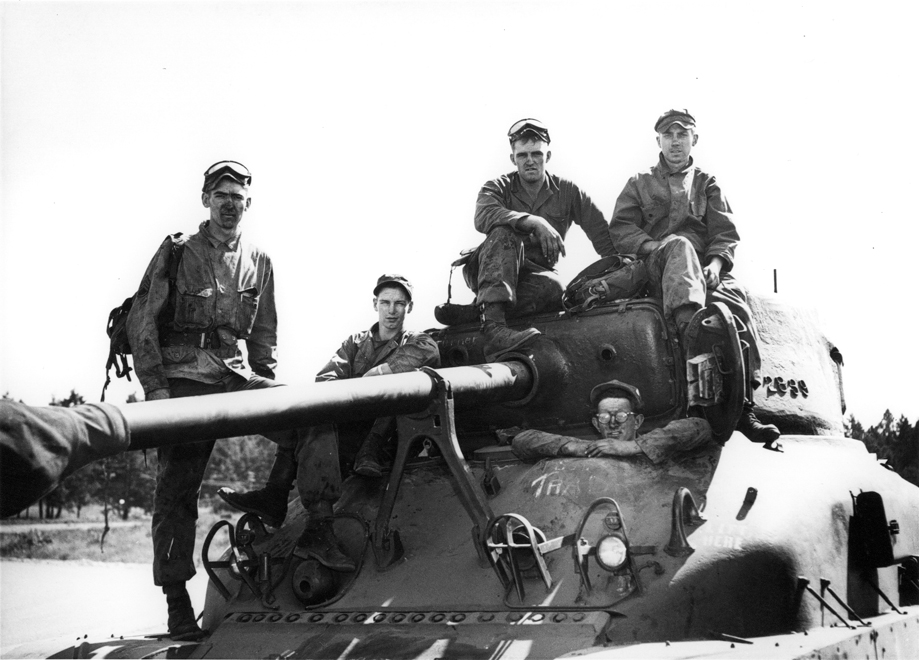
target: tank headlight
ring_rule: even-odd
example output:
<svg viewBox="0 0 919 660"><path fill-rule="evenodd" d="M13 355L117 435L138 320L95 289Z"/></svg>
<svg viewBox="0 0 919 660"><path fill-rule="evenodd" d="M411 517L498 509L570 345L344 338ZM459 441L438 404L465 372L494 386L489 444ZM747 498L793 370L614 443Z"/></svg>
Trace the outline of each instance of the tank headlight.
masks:
<svg viewBox="0 0 919 660"><path fill-rule="evenodd" d="M609 571L614 571L619 569L627 562L628 552L625 542L620 536L610 535L602 538L596 546L596 558L601 567Z"/></svg>

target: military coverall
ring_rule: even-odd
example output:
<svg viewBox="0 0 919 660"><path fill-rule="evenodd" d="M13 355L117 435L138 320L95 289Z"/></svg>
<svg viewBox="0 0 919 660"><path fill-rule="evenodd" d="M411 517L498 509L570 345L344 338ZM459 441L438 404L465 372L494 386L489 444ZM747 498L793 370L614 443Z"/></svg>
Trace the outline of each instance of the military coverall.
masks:
<svg viewBox="0 0 919 660"><path fill-rule="evenodd" d="M375 323L370 329L350 335L318 374L315 381L320 382L363 377L370 369L387 363L393 373L404 373L426 366L435 368L440 366L439 348L427 333L405 330L389 340L380 340L379 335L379 324ZM390 416L376 419L371 425L364 421L339 425L329 424L313 426L311 433L334 436L345 463L349 464L361 443L369 433L385 440L394 431L396 418ZM307 485L301 483L301 473L298 468L298 488L303 489ZM337 434L343 430L342 437Z"/></svg>
<svg viewBox="0 0 919 660"><path fill-rule="evenodd" d="M207 220L186 240L176 276L174 315L159 331L158 314L169 305L169 257L174 238L166 238L147 268L128 318L127 328L137 374L146 393L168 386L172 398L281 386L273 380L276 363L277 325L272 264L268 255L238 235L226 243L209 233ZM193 559L198 495L214 441L159 447L153 519L154 583L159 586L187 581L196 574ZM308 458L316 463L307 471L317 480L340 481L340 474L320 460L323 455L337 457L336 446L314 447ZM274 441L292 448L297 444L297 431L268 435ZM248 365L244 362L238 341L246 341Z"/></svg>
<svg viewBox="0 0 919 660"><path fill-rule="evenodd" d="M555 175L546 174L545 182L535 199L531 199L522 184L516 171L485 183L478 194L474 222L477 230L488 236L472 254L463 271L465 282L476 294L476 305L492 302L507 303L515 316L562 309L561 297L564 289L553 264L543 255L539 244L517 229L517 223L530 215L542 216L564 239L573 222L582 227L600 256L612 256L615 252L603 214L585 193L570 181Z"/></svg>
<svg viewBox="0 0 919 660"><path fill-rule="evenodd" d="M89 463L127 450L129 443L128 427L119 409L109 404L83 404L72 407L35 407L3 398L0 402L0 518L16 514L33 504L51 491L66 477Z"/></svg>
<svg viewBox="0 0 919 660"><path fill-rule="evenodd" d="M663 241L662 245L646 257L652 294L663 299L665 314L671 318L674 310L688 303L700 308L711 302L724 302L733 314L741 320L744 327L739 329L741 341L749 345L748 372L753 389L759 385L761 363L758 347L758 335L744 289L730 274L734 260L734 251L740 238L733 220L733 213L714 177L696 168L691 157L687 167L671 173L661 154L658 163L646 171L638 173L629 180L617 200L609 229L613 243L621 254L637 254L642 244L650 240ZM724 261L720 285L707 292L702 268L716 255Z"/></svg>
<svg viewBox="0 0 919 660"><path fill-rule="evenodd" d="M651 430L636 436L635 440L646 457L656 464L661 463L679 453L689 451L712 441L711 428L706 420L699 418L684 418L671 421L665 427ZM587 446L596 440L591 440L554 434L536 430L523 430L512 439L512 450L517 457L526 462L533 462L548 457L561 457L582 455Z"/></svg>

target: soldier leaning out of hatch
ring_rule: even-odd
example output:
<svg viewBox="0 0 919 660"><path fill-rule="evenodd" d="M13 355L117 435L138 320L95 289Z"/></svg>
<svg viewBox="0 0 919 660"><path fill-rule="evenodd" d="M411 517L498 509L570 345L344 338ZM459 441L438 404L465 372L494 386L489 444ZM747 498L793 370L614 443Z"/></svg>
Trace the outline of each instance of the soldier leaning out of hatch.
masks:
<svg viewBox="0 0 919 660"><path fill-rule="evenodd" d="M564 238L573 223L581 226L591 241L597 253L604 257L615 254L603 214L585 193L570 181L544 171L551 157L549 132L545 125L535 119L522 119L512 125L508 133L511 149L510 159L517 170L486 183L479 191L474 218L475 228L488 237L473 253L463 270L465 281L475 294L485 335L484 353L488 360L497 354L520 346L540 334L534 327L520 331L510 330L505 323L508 313L518 316L562 309L563 286L554 268L565 251Z"/></svg>
<svg viewBox="0 0 919 660"><path fill-rule="evenodd" d="M656 464L672 458L676 455L714 442L709 424L706 420L694 417L672 420L665 427L638 434L645 418L641 415L642 399L637 387L615 380L595 386L590 393L590 400L597 413L590 419L601 439L591 440L554 434L536 430L524 430L515 434L512 441L512 450L517 457L526 462L534 462L543 458L564 457L643 457Z"/></svg>
<svg viewBox="0 0 919 660"><path fill-rule="evenodd" d="M281 386L275 381L277 324L272 263L268 255L243 238L240 225L251 204L251 172L236 161L220 161L206 170L201 199L210 216L191 237L168 237L157 250L144 275L126 324L136 370L148 401ZM197 624L185 583L195 575L194 552L197 505L202 479L215 442L209 441L159 447L152 527L154 581L167 596L169 636L177 640L199 639L204 634ZM337 548L331 523L332 506L340 494L340 475L334 436L299 438L296 431L268 435L285 455L298 455L301 474L307 475L298 486L308 519L297 549L317 556L321 562L336 570L354 570L355 564ZM249 363L244 362L239 343L245 341ZM173 257L176 242L185 243L179 257Z"/></svg>
<svg viewBox="0 0 919 660"><path fill-rule="evenodd" d="M711 302L723 302L741 322L740 339L749 349L744 351L747 377L744 408L736 429L752 440L768 444L779 438L777 426L762 423L755 417L752 391L760 385L760 359L756 326L743 289L731 275L735 249L740 239L733 218L733 213L715 178L696 167L690 154L698 139L695 119L685 110L667 110L656 122L654 128L661 151L657 164L629 179L617 200L610 226L611 239L619 253L644 256L653 295L662 298L665 315L673 321L679 332L681 343L685 344L684 332L694 314Z"/></svg>
<svg viewBox="0 0 919 660"><path fill-rule="evenodd" d="M376 376L407 372L426 366L439 367L440 361L438 346L428 334L404 329L405 317L412 309L413 286L402 275L384 274L379 278L373 291L373 305L379 320L371 328L349 336L316 377L317 382ZM289 491L298 475L298 468L293 459L279 451L265 487L248 493L237 493L225 487L217 492L228 504L241 511L258 514L268 525L279 527L286 517ZM367 424L358 423L345 427L342 439L349 440L357 434L360 444L353 465L355 473L367 477L380 477L387 447L394 434L395 417L376 418L368 432ZM348 450L339 445L340 426L333 424L313 426L309 433L335 437L335 443L348 456Z"/></svg>

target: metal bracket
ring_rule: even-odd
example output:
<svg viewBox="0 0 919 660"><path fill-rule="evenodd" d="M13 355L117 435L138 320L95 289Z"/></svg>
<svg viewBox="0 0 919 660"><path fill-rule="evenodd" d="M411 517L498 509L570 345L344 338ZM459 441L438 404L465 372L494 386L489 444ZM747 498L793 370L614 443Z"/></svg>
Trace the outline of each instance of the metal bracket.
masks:
<svg viewBox="0 0 919 660"><path fill-rule="evenodd" d="M405 554L398 530L390 530L389 525L412 445L419 439L429 440L439 449L458 487L461 501L473 523L473 540L482 564L487 561L482 550L483 532L493 516L491 509L477 485L470 469L462 455L455 427L454 402L451 384L433 369L424 366L421 370L431 378L435 398L423 414L416 416L401 416L397 418L398 440L396 455L390 476L377 517L373 537L373 548L378 570L384 570L399 561Z"/></svg>

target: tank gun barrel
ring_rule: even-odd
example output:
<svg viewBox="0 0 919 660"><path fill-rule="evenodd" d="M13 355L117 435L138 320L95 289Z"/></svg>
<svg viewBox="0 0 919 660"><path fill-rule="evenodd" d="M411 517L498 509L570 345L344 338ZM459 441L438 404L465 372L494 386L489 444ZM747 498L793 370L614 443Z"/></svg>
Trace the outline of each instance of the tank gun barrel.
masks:
<svg viewBox="0 0 919 660"><path fill-rule="evenodd" d="M278 431L324 423L415 413L426 409L436 392L433 378L422 371L384 376L305 384L204 396L146 402L142 405L128 404L119 406L126 420L130 433L130 449L143 449L172 444ZM438 374L451 384L457 409L505 401L517 401L528 395L535 381L534 375L522 361L507 362L439 369Z"/></svg>

